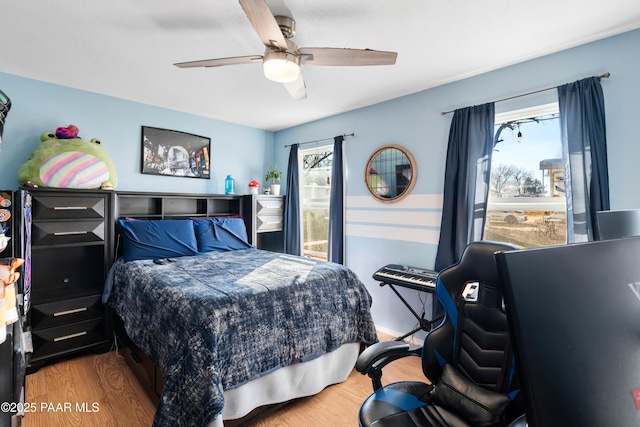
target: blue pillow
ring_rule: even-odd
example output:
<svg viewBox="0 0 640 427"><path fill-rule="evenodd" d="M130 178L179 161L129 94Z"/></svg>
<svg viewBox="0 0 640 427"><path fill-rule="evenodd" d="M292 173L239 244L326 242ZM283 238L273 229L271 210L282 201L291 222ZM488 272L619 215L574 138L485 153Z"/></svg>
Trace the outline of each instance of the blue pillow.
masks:
<svg viewBox="0 0 640 427"><path fill-rule="evenodd" d="M122 230L123 240L123 256L126 262L136 260L153 259L197 255L198 249L192 220L126 220L120 219L119 222Z"/></svg>
<svg viewBox="0 0 640 427"><path fill-rule="evenodd" d="M194 220L195 233L199 252L222 251L227 251L241 249L245 249L253 247L248 241L247 233L245 224L242 218L218 217L213 218Z"/></svg>

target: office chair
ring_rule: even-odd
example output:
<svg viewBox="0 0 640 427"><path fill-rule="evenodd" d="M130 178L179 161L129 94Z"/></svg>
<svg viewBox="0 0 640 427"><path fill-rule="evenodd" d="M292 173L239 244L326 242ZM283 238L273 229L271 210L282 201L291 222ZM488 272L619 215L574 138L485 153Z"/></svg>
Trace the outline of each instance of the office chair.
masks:
<svg viewBox="0 0 640 427"><path fill-rule="evenodd" d="M356 370L372 378L374 393L365 400L359 411L359 427L415 426L444 427L487 426L507 426L524 412L524 406L518 397L518 389L507 319L504 309L502 284L500 283L494 252L509 251L518 248L507 244L482 241L469 244L465 249L458 263L439 272L435 292L445 312L442 322L426 335L423 347L411 348L407 343L395 341L378 343L366 349L356 361ZM381 379L383 367L392 361L407 356L421 356L423 372L431 384L415 381L401 381L382 386Z"/></svg>
<svg viewBox="0 0 640 427"><path fill-rule="evenodd" d="M598 211L596 214L599 233L599 240L607 240L635 236L640 235L640 209L628 209L626 210L614 210Z"/></svg>

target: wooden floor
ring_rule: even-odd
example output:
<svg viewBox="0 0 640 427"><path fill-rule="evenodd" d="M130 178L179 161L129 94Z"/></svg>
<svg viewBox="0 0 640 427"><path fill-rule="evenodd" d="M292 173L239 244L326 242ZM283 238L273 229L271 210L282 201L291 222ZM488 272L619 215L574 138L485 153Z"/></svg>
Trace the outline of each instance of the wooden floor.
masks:
<svg viewBox="0 0 640 427"><path fill-rule="evenodd" d="M31 413L26 413L23 422L23 427L120 426L146 427L151 425L155 411L155 407L140 386L123 358L114 351L108 353L85 355L46 366L26 377L26 404ZM319 394L294 401L254 423L253 427L296 427L357 426L357 415L360 405L372 391L370 379L354 370L345 382L328 387ZM383 383L400 380L423 379L419 357L410 357L393 362L384 369ZM390 339L385 336L380 339Z"/></svg>
<svg viewBox="0 0 640 427"><path fill-rule="evenodd" d="M101 354L88 354L46 366L34 373L26 376L25 387L25 402L30 413L25 413L23 420L23 427L120 426L151 426L155 408L122 357L113 351Z"/></svg>

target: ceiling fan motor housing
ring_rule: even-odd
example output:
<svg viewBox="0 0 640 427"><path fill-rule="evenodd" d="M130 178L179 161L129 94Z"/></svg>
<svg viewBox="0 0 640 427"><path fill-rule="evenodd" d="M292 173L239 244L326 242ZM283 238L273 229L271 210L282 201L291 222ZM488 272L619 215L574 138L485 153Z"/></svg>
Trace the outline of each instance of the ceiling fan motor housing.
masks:
<svg viewBox="0 0 640 427"><path fill-rule="evenodd" d="M275 19L281 30L285 38L289 39L295 36L295 22L292 18L284 16L275 16Z"/></svg>
<svg viewBox="0 0 640 427"><path fill-rule="evenodd" d="M299 66L300 62L300 56L297 51L282 51L276 48L270 47L266 49L263 59L264 63L271 60L282 60L294 63Z"/></svg>

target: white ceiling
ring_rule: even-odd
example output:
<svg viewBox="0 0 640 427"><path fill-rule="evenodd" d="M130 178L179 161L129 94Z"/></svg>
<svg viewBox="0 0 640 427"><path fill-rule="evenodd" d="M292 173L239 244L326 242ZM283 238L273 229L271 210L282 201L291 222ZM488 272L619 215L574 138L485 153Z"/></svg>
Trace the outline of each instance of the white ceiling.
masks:
<svg viewBox="0 0 640 427"><path fill-rule="evenodd" d="M0 3L0 71L203 116L274 131L412 93L620 33L640 27L640 1L636 0L425 0L266 0L274 14L287 15L296 19L297 32L293 40L301 47L366 48L399 52L394 66L359 67L303 67L308 98L300 101L292 100L282 85L266 79L259 63L215 68L179 69L173 63L210 58L263 54L264 47L236 0L118 0L98 1L76 0L5 0Z"/></svg>

